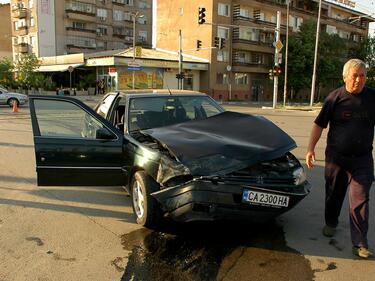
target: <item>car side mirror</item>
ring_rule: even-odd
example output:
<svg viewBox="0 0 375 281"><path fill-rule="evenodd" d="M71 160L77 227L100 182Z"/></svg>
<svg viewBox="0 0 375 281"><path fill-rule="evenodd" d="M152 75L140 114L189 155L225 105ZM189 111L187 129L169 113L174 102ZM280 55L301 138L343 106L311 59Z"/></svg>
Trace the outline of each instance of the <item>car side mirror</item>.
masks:
<svg viewBox="0 0 375 281"><path fill-rule="evenodd" d="M100 128L96 130L96 139L110 140L115 139L115 137L108 129L104 128Z"/></svg>

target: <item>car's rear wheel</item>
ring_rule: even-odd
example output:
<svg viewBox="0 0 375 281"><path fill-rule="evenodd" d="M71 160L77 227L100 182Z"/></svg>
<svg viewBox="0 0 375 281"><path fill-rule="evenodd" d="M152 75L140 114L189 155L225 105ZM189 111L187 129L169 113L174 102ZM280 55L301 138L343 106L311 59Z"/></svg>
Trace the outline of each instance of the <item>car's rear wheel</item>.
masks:
<svg viewBox="0 0 375 281"><path fill-rule="evenodd" d="M7 103L8 103L9 107L13 107L14 103L16 103L18 107L19 105L19 101L18 100L14 98L10 98Z"/></svg>
<svg viewBox="0 0 375 281"><path fill-rule="evenodd" d="M136 217L137 223L143 226L148 227L152 227L156 225L160 220L162 216L162 213L157 201L150 194L160 189L159 188L158 184L149 176L143 171L139 171L135 173L131 182L131 190L132 202L134 213Z"/></svg>

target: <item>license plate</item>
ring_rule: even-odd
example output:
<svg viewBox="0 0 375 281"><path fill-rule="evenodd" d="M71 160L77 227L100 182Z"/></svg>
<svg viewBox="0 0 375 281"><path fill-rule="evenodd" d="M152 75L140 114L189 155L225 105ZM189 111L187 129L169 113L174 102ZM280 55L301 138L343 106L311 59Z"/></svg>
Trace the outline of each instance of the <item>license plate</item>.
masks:
<svg viewBox="0 0 375 281"><path fill-rule="evenodd" d="M256 205L261 205L279 207L288 207L289 201L289 196L280 195L269 193L255 191L249 190L244 190L242 200L243 198L243 202L245 202Z"/></svg>

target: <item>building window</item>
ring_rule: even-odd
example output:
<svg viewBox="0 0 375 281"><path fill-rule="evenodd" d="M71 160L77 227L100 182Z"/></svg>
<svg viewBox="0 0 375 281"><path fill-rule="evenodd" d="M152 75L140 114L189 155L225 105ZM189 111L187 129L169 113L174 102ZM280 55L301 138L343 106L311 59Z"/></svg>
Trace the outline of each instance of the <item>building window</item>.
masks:
<svg viewBox="0 0 375 281"><path fill-rule="evenodd" d="M34 2L33 0L29 0L29 8L32 9L34 5L33 1Z"/></svg>
<svg viewBox="0 0 375 281"><path fill-rule="evenodd" d="M234 76L235 82L235 84L240 85L248 85L249 83L248 74L244 73L235 73L235 78Z"/></svg>
<svg viewBox="0 0 375 281"><path fill-rule="evenodd" d="M121 21L125 19L124 16L124 12L120 10L114 10L113 13L113 20L116 21Z"/></svg>
<svg viewBox="0 0 375 281"><path fill-rule="evenodd" d="M34 36L30 36L30 43L33 47L36 43L36 37Z"/></svg>
<svg viewBox="0 0 375 281"><path fill-rule="evenodd" d="M108 30L107 26L98 26L96 30L97 35L100 36L106 35L108 34Z"/></svg>
<svg viewBox="0 0 375 281"><path fill-rule="evenodd" d="M15 30L19 30L21 28L26 26L26 21L25 19L21 19L19 20L14 22L14 26Z"/></svg>
<svg viewBox="0 0 375 281"><path fill-rule="evenodd" d="M220 16L224 16L229 17L230 15L230 6L228 4L218 3L218 15Z"/></svg>
<svg viewBox="0 0 375 281"><path fill-rule="evenodd" d="M219 84L228 84L228 74L224 73L217 73L216 78L216 83Z"/></svg>
<svg viewBox="0 0 375 281"><path fill-rule="evenodd" d="M138 7L141 9L146 9L151 7L145 2L141 1L140 1L138 3Z"/></svg>
<svg viewBox="0 0 375 281"><path fill-rule="evenodd" d="M34 17L31 17L30 20L30 26L35 26L35 21Z"/></svg>
<svg viewBox="0 0 375 281"><path fill-rule="evenodd" d="M240 8L240 16L243 17L248 18L252 17L250 15L250 11L248 9Z"/></svg>
<svg viewBox="0 0 375 281"><path fill-rule="evenodd" d="M67 44L70 45L78 47L87 48L96 48L96 43L95 39L90 38L78 37L73 37L73 36L67 38Z"/></svg>
<svg viewBox="0 0 375 281"><path fill-rule="evenodd" d="M78 2L74 1L66 4L68 5L66 6L68 10L77 11L85 13L91 13L89 14L95 13L95 9L94 5L86 3Z"/></svg>
<svg viewBox="0 0 375 281"><path fill-rule="evenodd" d="M228 51L218 50L217 53L217 61L222 62L228 62L229 60L229 55Z"/></svg>
<svg viewBox="0 0 375 281"><path fill-rule="evenodd" d="M97 50L106 50L107 48L107 42L105 41L97 41Z"/></svg>
<svg viewBox="0 0 375 281"><path fill-rule="evenodd" d="M85 29L85 23L79 22L73 22L72 26L73 26L74 29Z"/></svg>
<svg viewBox="0 0 375 281"><path fill-rule="evenodd" d="M139 31L138 36L138 41L141 42L146 42L147 40L147 31Z"/></svg>
<svg viewBox="0 0 375 281"><path fill-rule="evenodd" d="M97 11L97 16L100 20L105 21L106 21L106 20L108 16L108 11L105 9L98 8Z"/></svg>
<svg viewBox="0 0 375 281"><path fill-rule="evenodd" d="M224 27L220 26L218 26L217 32L217 36L221 38L228 39L229 37L229 28Z"/></svg>

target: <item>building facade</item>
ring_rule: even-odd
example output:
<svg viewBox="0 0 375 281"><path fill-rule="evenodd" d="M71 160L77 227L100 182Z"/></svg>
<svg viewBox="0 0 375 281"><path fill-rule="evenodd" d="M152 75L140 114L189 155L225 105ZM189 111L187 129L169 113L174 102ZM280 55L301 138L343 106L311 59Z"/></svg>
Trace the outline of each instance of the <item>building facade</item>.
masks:
<svg viewBox="0 0 375 281"><path fill-rule="evenodd" d="M133 37L137 45L152 46L152 0L28 0L11 0L11 12L13 56L16 61L20 55L27 53L35 53L37 57L42 57L81 53L87 53L107 50L122 49L133 46Z"/></svg>
<svg viewBox="0 0 375 281"><path fill-rule="evenodd" d="M3 21L3 23L5 23L0 25L0 59L5 58L13 59L12 58L12 43L11 38L12 34L10 20L10 5L8 4L0 4L0 17Z"/></svg>
<svg viewBox="0 0 375 281"><path fill-rule="evenodd" d="M157 11L155 39L157 47L175 51L179 49L178 33L180 29L182 34L182 52L208 59L210 63L210 70L200 80L201 90L220 100L235 100L268 101L272 99L273 87L273 81L269 79L269 70L274 64L274 46L277 11L281 11L281 41L285 43L287 25L287 5L285 0L208 0L192 1L158 0L155 7ZM350 6L342 6L334 3L323 1L321 16L321 30L331 34L337 34L347 41L348 45L354 48L367 37L369 24L373 20L356 11ZM317 19L318 0L291 0L289 6L289 33L298 32L301 24L307 19ZM198 24L198 7L205 7L205 24ZM220 38L221 46L215 49L215 37ZM199 43L201 48L197 49Z"/></svg>

